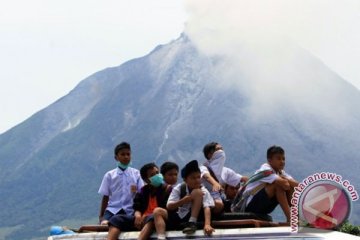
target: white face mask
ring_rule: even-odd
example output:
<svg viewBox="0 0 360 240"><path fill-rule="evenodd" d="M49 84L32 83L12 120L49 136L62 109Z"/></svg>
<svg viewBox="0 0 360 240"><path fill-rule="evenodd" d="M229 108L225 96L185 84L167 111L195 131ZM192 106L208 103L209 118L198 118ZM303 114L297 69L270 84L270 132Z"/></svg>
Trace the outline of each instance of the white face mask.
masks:
<svg viewBox="0 0 360 240"><path fill-rule="evenodd" d="M216 160L223 159L225 162L225 158L226 158L224 150L220 150L222 149L215 151L212 156L210 160L209 161L211 162Z"/></svg>
<svg viewBox="0 0 360 240"><path fill-rule="evenodd" d="M212 170L217 178L220 180L221 178L222 169L223 169L226 158L225 152L223 150L219 150L214 152L210 160L208 165Z"/></svg>

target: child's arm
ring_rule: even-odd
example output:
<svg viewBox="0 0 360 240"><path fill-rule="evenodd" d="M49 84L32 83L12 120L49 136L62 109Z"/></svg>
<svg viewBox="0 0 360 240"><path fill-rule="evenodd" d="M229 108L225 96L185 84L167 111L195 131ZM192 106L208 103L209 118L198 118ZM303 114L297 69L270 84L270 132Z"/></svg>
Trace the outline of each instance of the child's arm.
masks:
<svg viewBox="0 0 360 240"><path fill-rule="evenodd" d="M274 184L280 187L284 190L286 191L290 189L290 185L288 179L278 176L277 175L276 181L275 179Z"/></svg>
<svg viewBox="0 0 360 240"><path fill-rule="evenodd" d="M289 179L287 179L289 183L291 188L297 187L299 185L299 181L298 183L295 179L291 178Z"/></svg>
<svg viewBox="0 0 360 240"><path fill-rule="evenodd" d="M296 180L289 175L283 172L281 172L280 177L287 180L290 186L290 188L293 188L298 186L299 184Z"/></svg>
<svg viewBox="0 0 360 240"><path fill-rule="evenodd" d="M103 195L100 208L99 219L99 223L101 223L103 219L105 211L107 207L109 199L109 196L107 196Z"/></svg>
<svg viewBox="0 0 360 240"><path fill-rule="evenodd" d="M210 235L215 231L211 226L211 211L209 207L205 207L204 210L204 219L205 217L204 226L204 232L206 235Z"/></svg>
<svg viewBox="0 0 360 240"><path fill-rule="evenodd" d="M181 199L177 201L172 202L168 202L166 208L171 211L175 210L182 206L183 205L192 201L192 197L191 195L187 195Z"/></svg>
<svg viewBox="0 0 360 240"><path fill-rule="evenodd" d="M135 217L134 224L135 228L139 229L140 230L142 226L142 219L143 221L142 215L140 211L135 211L134 216Z"/></svg>
<svg viewBox="0 0 360 240"><path fill-rule="evenodd" d="M203 174L203 178L211 184L213 188L212 187L212 191L216 191L216 192L220 191L222 187L221 186L211 175L211 174L207 172Z"/></svg>

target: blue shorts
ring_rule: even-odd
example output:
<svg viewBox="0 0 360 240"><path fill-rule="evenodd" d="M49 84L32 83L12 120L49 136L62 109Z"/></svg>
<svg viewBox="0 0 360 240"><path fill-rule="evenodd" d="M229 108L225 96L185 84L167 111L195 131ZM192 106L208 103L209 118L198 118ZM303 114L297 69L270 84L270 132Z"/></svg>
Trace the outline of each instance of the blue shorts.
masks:
<svg viewBox="0 0 360 240"><path fill-rule="evenodd" d="M269 198L266 192L265 188L264 188L259 191L259 192L255 194L247 206L245 210L245 212L257 213L262 214L268 214L272 212L276 207L278 204L278 202L275 196L271 198Z"/></svg>
<svg viewBox="0 0 360 240"><path fill-rule="evenodd" d="M117 214L110 218L109 222L109 226L112 226L117 228L121 230L122 231L135 231L137 230L134 225L135 217L132 215L121 214Z"/></svg>
<svg viewBox="0 0 360 240"><path fill-rule="evenodd" d="M126 214L124 210L122 208L120 211L115 214L114 214L108 210L105 211L103 218L105 220L110 220L110 218L117 214Z"/></svg>

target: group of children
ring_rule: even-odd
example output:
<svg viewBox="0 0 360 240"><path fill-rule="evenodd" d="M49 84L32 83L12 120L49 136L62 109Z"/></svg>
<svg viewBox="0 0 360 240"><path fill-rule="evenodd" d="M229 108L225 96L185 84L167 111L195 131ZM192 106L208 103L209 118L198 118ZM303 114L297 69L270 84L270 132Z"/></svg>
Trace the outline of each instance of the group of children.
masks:
<svg viewBox="0 0 360 240"><path fill-rule="evenodd" d="M211 218L220 215L224 212L241 211L264 214L270 214L279 203L288 221L290 221L290 199L294 188L298 183L284 171L285 161L285 152L280 146L271 146L267 152L267 162L249 178L241 175L231 169L224 166L226 156L221 144L214 142L209 143L204 146L203 151L206 161L200 165L197 160L189 161L180 172L183 182L178 184L179 166L173 162L165 162L159 167L153 163L148 163L141 167L140 171L130 166L131 158L131 145L123 141L115 147L114 152L117 167L104 175L99 191L102 196L99 218L100 224L109 226L108 239L118 239L121 231L131 231L136 230L140 231L139 239L148 239L155 229L158 239L166 239L165 231L171 229L177 230L181 229L186 234L192 234L197 230L198 222L202 222L204 233L210 235L215 231L211 225ZM238 206L239 198L244 202L242 211Z"/></svg>

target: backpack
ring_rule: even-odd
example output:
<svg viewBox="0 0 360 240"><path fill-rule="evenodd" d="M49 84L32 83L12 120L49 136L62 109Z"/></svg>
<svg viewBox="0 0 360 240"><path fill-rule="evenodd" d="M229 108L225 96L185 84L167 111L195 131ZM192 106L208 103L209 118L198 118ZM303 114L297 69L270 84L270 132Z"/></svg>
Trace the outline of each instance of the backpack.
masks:
<svg viewBox="0 0 360 240"><path fill-rule="evenodd" d="M186 190L186 184L187 183L183 182L180 187L180 199L181 199L187 195Z"/></svg>
<svg viewBox="0 0 360 240"><path fill-rule="evenodd" d="M257 181L274 173L274 171L270 170L266 170L259 172L251 176L238 192L234 199L232 204L231 207L231 212L238 212L242 213L245 212L246 207L247 203L249 197L254 195L266 185L266 183L263 183L253 189L254 190L248 191L245 195L244 192L245 190L247 185L253 182Z"/></svg>

